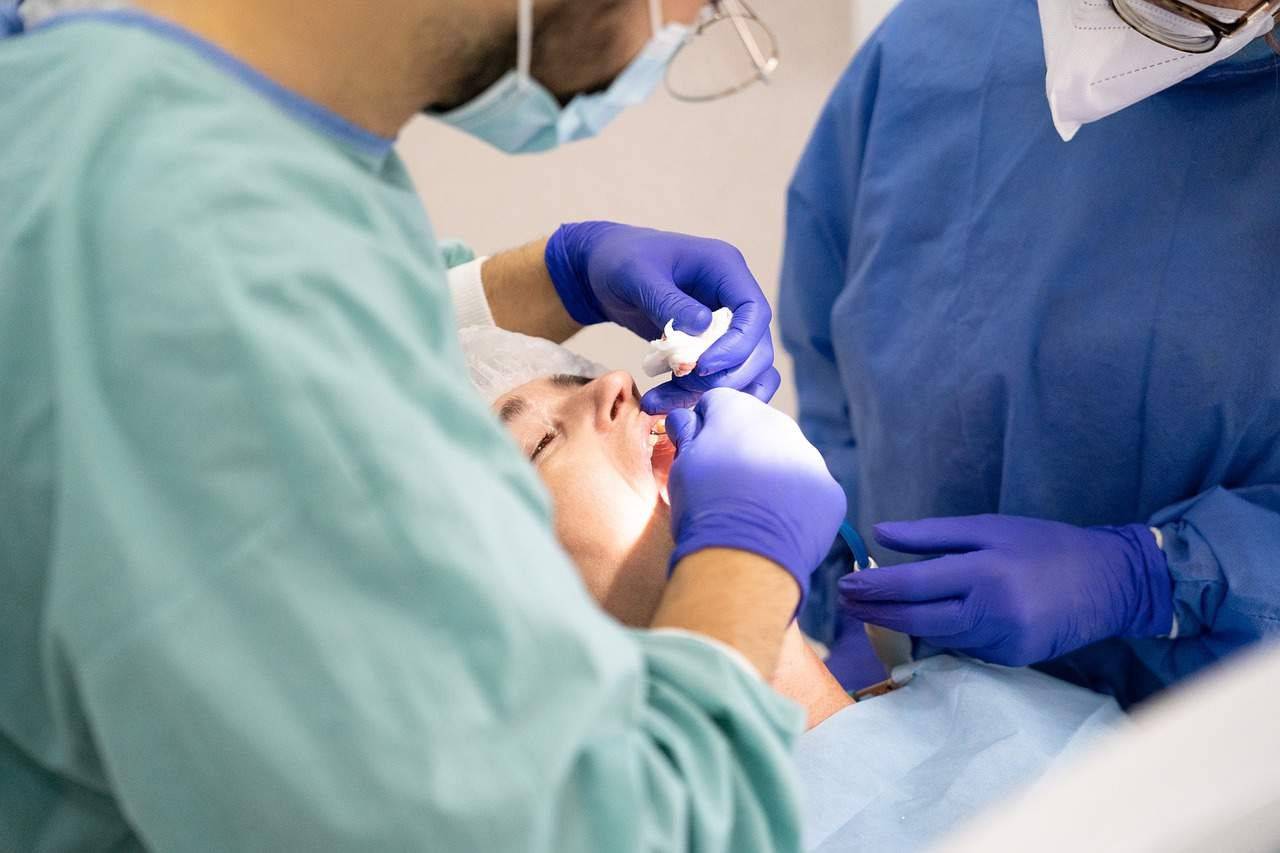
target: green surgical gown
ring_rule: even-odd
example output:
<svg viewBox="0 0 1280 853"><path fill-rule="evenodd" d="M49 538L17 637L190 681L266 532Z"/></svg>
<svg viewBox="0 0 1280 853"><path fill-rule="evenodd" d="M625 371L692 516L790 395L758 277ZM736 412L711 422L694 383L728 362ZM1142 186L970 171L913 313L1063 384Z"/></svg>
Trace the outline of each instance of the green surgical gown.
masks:
<svg viewBox="0 0 1280 853"><path fill-rule="evenodd" d="M470 391L453 330L443 258L403 165L383 141L280 89L209 45L139 14L75 15L0 43L0 697L0 851L66 850L477 851L783 850L797 846L797 798L788 752L800 715L714 645L687 635L625 631L595 607L550 531L548 498L501 428Z"/></svg>

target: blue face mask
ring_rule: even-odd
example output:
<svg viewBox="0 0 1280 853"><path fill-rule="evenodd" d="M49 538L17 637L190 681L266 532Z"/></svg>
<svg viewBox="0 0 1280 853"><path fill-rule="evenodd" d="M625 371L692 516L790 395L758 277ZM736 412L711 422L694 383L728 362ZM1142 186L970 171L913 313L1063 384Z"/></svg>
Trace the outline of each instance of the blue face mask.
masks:
<svg viewBox="0 0 1280 853"><path fill-rule="evenodd" d="M673 23L662 26L659 0L650 0L654 35L641 52L604 92L577 96L563 109L553 95L530 75L532 51L532 0L521 0L519 12L519 39L518 66L475 99L452 111L435 117L508 153L518 154L545 151L565 143L595 136L625 108L639 104L648 98L662 80L667 66L689 34L689 27Z"/></svg>

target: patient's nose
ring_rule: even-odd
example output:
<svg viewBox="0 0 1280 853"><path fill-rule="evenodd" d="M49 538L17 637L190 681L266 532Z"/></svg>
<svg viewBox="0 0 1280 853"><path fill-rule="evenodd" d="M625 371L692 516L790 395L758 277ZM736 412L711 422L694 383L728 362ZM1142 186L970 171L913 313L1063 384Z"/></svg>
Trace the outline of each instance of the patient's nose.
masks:
<svg viewBox="0 0 1280 853"><path fill-rule="evenodd" d="M617 423L620 417L635 401L633 392L634 384L630 375L625 371L611 371L591 382L591 391L594 396L597 426L601 429L608 429Z"/></svg>

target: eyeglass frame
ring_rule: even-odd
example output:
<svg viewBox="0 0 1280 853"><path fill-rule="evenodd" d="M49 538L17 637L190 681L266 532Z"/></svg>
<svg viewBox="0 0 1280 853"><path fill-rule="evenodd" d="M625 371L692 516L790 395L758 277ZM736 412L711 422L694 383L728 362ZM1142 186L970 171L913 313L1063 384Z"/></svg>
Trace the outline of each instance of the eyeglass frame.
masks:
<svg viewBox="0 0 1280 853"><path fill-rule="evenodd" d="M781 62L776 35L744 0L711 0L712 15L698 22L694 30L673 56L664 75L664 85L670 95L676 99L688 103L703 103L731 96L759 82L766 84ZM680 54L710 27L725 20L731 22L739 38L750 57L756 73L743 81L709 95L695 96L681 94L671 84L670 72ZM767 57L743 20L751 20L767 34L772 50ZM726 10L730 5L738 8Z"/></svg>
<svg viewBox="0 0 1280 853"><path fill-rule="evenodd" d="M1261 0L1231 22L1224 22L1180 0L1141 0L1180 17L1205 26L1214 36L1213 42L1203 50L1188 49L1184 46L1170 43L1146 31L1128 17L1122 9L1123 3L1116 0L1109 0L1111 7L1122 20L1141 35L1163 46L1189 54L1207 53L1217 48L1223 39L1235 35L1255 20L1264 12L1274 18L1280 18L1280 0ZM1274 45L1268 33L1269 41Z"/></svg>

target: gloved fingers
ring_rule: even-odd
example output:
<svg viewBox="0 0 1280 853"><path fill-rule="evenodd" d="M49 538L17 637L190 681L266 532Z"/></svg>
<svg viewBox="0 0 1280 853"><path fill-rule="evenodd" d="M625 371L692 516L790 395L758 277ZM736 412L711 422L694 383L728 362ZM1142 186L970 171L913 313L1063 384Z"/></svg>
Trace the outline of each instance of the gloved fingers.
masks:
<svg viewBox="0 0 1280 853"><path fill-rule="evenodd" d="M651 415L679 407L687 407L693 405L709 390L722 387L745 391L766 402L771 398L777 387L769 388L773 380L768 374L776 371L773 367L774 356L771 339L766 336L744 362L728 370L708 376L693 374L672 379L656 387L645 394L641 401L642 408ZM769 392L768 398L761 395L765 391Z"/></svg>
<svg viewBox="0 0 1280 853"><path fill-rule="evenodd" d="M928 636L944 638L941 645L950 645L947 639L963 634L973 629L973 620L961 599L951 598L916 604L846 601L842 604L849 613L868 623L916 636Z"/></svg>
<svg viewBox="0 0 1280 853"><path fill-rule="evenodd" d="M678 450L688 441L694 438L700 428L701 419L696 412L688 408L678 408L670 411L667 415L665 427L667 437Z"/></svg>
<svg viewBox="0 0 1280 853"><path fill-rule="evenodd" d="M643 395L640 403L642 410L649 414L664 414L678 408L689 408L695 405L708 390L714 390L702 384L690 388L685 382L689 377L670 380L652 388ZM748 382L739 389L764 402L771 400L781 383L781 378L776 369L771 368ZM731 385L718 387L735 387Z"/></svg>
<svg viewBox="0 0 1280 853"><path fill-rule="evenodd" d="M736 304L727 305L734 313L728 330L704 352L698 363L696 373L700 376L706 376L730 370L743 363L759 350L762 343L768 342L770 357L773 351L769 327L772 317L772 311L761 293L760 301L748 300Z"/></svg>
<svg viewBox="0 0 1280 853"><path fill-rule="evenodd" d="M679 308L669 314L674 322L673 326L675 330L695 335L703 333L710 326L712 313L710 309L695 300L690 299L683 302Z"/></svg>
<svg viewBox="0 0 1280 853"><path fill-rule="evenodd" d="M781 377L779 371L772 367L743 390L765 403L770 401L781 385Z"/></svg>
<svg viewBox="0 0 1280 853"><path fill-rule="evenodd" d="M843 608L839 608L837 615L837 632L824 662L828 669L846 691L855 691L884 680L888 674L884 666L876 655L863 623Z"/></svg>
<svg viewBox="0 0 1280 853"><path fill-rule="evenodd" d="M907 554L930 555L974 551L988 547L994 543L989 530L991 520L1000 516L969 516L929 518L911 521L883 522L874 526L874 534L878 543L892 550Z"/></svg>
<svg viewBox="0 0 1280 853"><path fill-rule="evenodd" d="M838 589L847 604L876 602L904 602L919 603L965 596L970 589L974 580L973 561L966 558L966 554L925 561L850 573L839 579Z"/></svg>
<svg viewBox="0 0 1280 853"><path fill-rule="evenodd" d="M693 238L693 245L678 256L673 272L673 278L677 286L710 308L728 307L735 315L728 332L708 350L700 364L708 373L718 373L742 363L756 348L762 338L768 335L772 312L759 284L739 250L724 241Z"/></svg>
<svg viewBox="0 0 1280 853"><path fill-rule="evenodd" d="M672 379L648 390L642 397L640 403L642 410L648 414L656 415L666 413L670 418L670 413L682 409L688 409L695 405L700 395L696 392L688 391L680 386Z"/></svg>
<svg viewBox="0 0 1280 853"><path fill-rule="evenodd" d="M641 268L628 272L644 279L636 282L633 290L639 297L639 307L659 330L665 329L667 321L674 321L674 329L692 334L700 334L708 328L711 322L712 309L684 291L673 281L653 281L648 279L654 272Z"/></svg>

